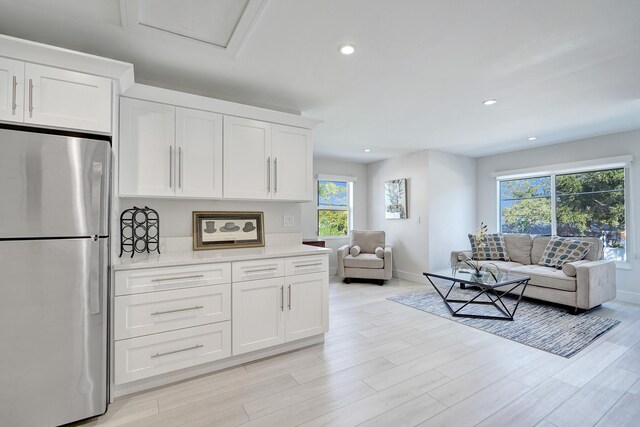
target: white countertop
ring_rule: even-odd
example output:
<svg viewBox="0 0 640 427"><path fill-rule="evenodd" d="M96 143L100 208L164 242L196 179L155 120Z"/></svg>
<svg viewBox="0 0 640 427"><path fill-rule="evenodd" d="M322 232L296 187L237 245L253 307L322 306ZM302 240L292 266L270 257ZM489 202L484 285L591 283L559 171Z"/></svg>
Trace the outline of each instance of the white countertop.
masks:
<svg viewBox="0 0 640 427"><path fill-rule="evenodd" d="M135 254L133 258L125 254L113 262L113 267L115 271L160 267L164 267L188 265L261 259L307 255L322 254L332 252L331 248L323 248L300 244L288 246L268 246L256 248L228 249L220 249L197 251L180 251L158 254L157 252L149 254Z"/></svg>

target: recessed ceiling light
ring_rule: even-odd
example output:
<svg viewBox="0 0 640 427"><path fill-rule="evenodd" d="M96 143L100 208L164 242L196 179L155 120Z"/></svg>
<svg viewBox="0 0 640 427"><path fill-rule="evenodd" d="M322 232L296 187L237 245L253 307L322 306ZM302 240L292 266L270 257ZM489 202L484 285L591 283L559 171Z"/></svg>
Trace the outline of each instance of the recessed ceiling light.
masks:
<svg viewBox="0 0 640 427"><path fill-rule="evenodd" d="M537 139L537 138L533 136L528 138L529 141L533 141Z"/></svg>
<svg viewBox="0 0 640 427"><path fill-rule="evenodd" d="M486 106L488 106L496 104L498 101L495 99L491 99L483 101L483 104Z"/></svg>
<svg viewBox="0 0 640 427"><path fill-rule="evenodd" d="M367 149L362 150L365 152L370 152L371 150L367 148Z"/></svg>
<svg viewBox="0 0 640 427"><path fill-rule="evenodd" d="M354 53L355 52L355 48L354 46L349 44L344 44L346 45L342 45L339 50L343 55L350 55Z"/></svg>

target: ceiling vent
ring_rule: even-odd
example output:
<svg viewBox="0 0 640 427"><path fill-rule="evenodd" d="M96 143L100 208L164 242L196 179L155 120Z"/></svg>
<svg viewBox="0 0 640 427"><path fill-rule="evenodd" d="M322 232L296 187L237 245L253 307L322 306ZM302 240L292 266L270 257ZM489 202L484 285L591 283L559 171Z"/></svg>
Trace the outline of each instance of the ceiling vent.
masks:
<svg viewBox="0 0 640 427"><path fill-rule="evenodd" d="M120 0L120 8L123 28L127 30L153 37L161 37L174 40L178 38L196 43L202 43L233 56L237 55L261 12L268 0Z"/></svg>

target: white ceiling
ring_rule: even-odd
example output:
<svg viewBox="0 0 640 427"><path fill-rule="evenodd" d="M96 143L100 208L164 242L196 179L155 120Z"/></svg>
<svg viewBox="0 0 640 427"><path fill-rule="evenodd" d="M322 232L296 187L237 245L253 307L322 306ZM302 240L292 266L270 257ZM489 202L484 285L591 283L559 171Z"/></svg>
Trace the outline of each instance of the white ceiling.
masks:
<svg viewBox="0 0 640 427"><path fill-rule="evenodd" d="M316 154L367 162L427 148L478 156L640 128L640 1L636 0L485 0L481 1L461 0L269 0L235 58L195 40L176 36L175 41L123 29L118 0L0 0L0 33L51 44L134 63L137 81L254 105L296 112L326 121L315 131ZM344 43L356 44L357 52L349 57L338 54L338 46ZM495 106L482 106L483 99L498 98ZM537 141L526 140L535 134Z"/></svg>

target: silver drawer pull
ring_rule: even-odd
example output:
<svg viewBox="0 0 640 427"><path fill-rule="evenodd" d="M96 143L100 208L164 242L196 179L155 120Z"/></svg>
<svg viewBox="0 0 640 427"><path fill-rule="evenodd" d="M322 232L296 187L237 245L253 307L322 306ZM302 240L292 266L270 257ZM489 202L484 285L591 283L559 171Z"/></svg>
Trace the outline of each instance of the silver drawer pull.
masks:
<svg viewBox="0 0 640 427"><path fill-rule="evenodd" d="M163 278L157 279L152 279L151 282L160 282L176 280L191 279L201 278L205 276L201 274L201 275L184 276L180 277Z"/></svg>
<svg viewBox="0 0 640 427"><path fill-rule="evenodd" d="M322 265L322 262L316 262L316 263L298 264L295 265L296 268L301 267L306 267Z"/></svg>
<svg viewBox="0 0 640 427"><path fill-rule="evenodd" d="M156 358L169 355L196 349L202 348L205 346L203 345L197 344L195 346L183 349L168 352L162 353L156 353L155 355L151 355L150 358Z"/></svg>
<svg viewBox="0 0 640 427"><path fill-rule="evenodd" d="M272 271L277 270L277 267L270 267L272 268L267 268L250 270L246 270L245 273L252 273L261 272Z"/></svg>
<svg viewBox="0 0 640 427"><path fill-rule="evenodd" d="M159 315L174 313L179 312L187 311L196 310L204 308L204 306L197 305L192 307L179 309L163 311L159 311L151 313L152 316Z"/></svg>

